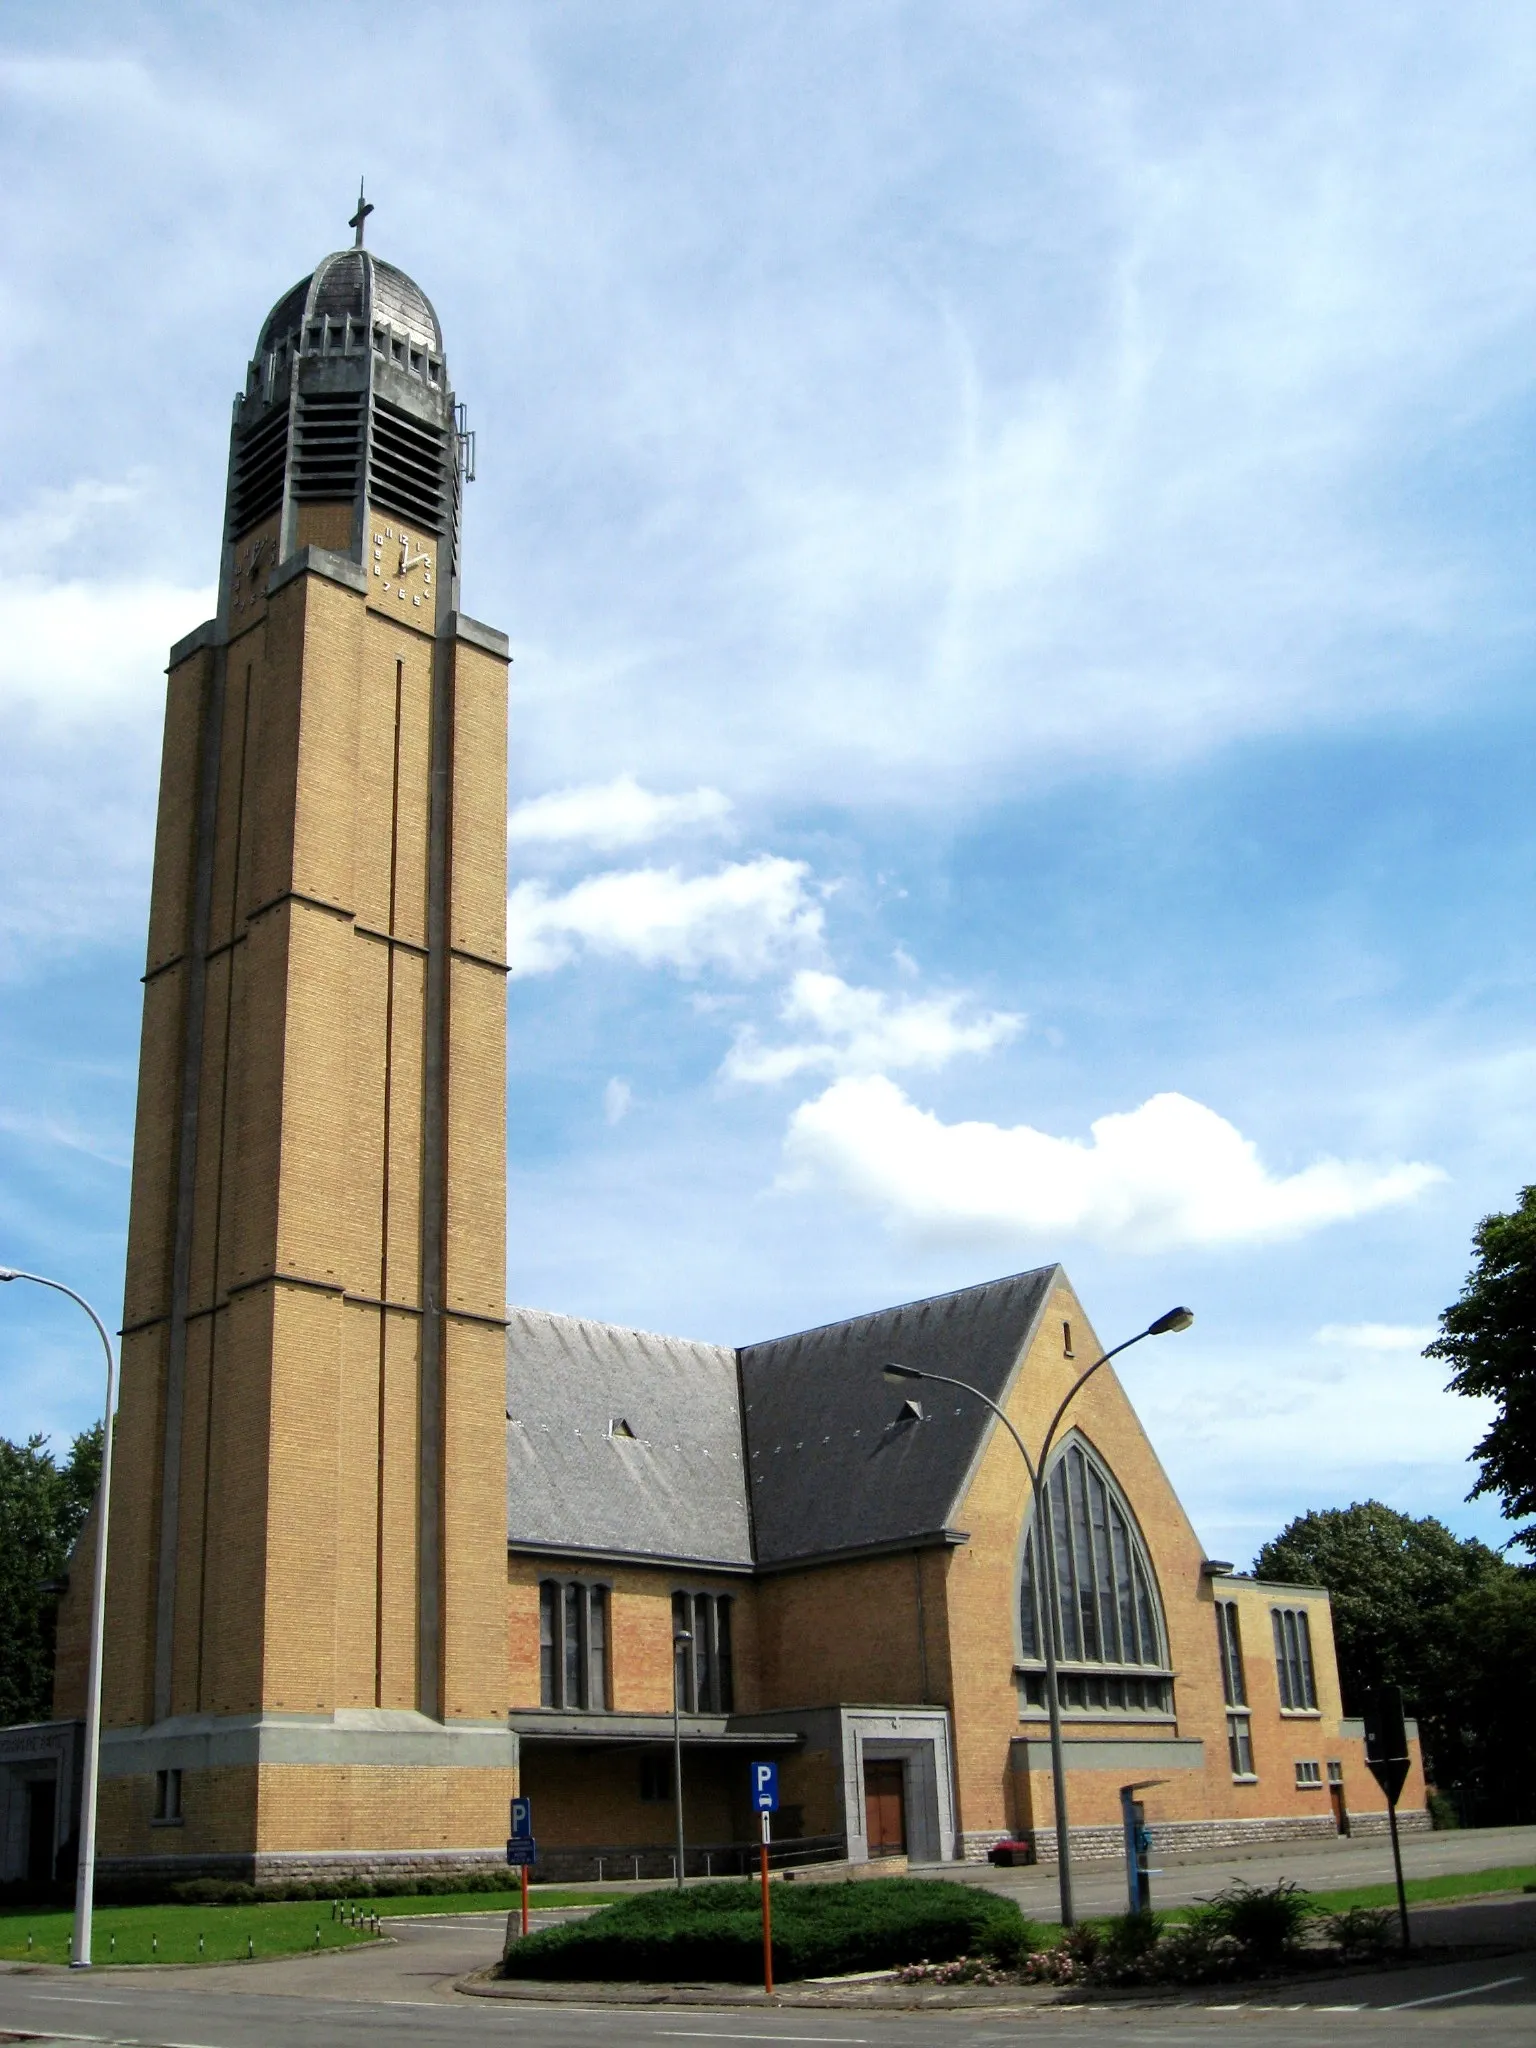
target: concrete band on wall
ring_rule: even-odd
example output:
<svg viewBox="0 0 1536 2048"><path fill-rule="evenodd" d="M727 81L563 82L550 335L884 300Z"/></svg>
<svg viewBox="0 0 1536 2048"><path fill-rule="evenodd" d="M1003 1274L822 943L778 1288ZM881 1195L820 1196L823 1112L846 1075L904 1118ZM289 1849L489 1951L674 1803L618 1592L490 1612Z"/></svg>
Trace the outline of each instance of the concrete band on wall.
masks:
<svg viewBox="0 0 1536 2048"><path fill-rule="evenodd" d="M167 1884L203 1877L258 1885L343 1884L350 1882L394 1883L419 1877L454 1878L507 1872L503 1853L469 1847L409 1851L212 1852L146 1857L119 1856L98 1858L98 1876L119 1891L131 1892L137 1884L160 1890Z"/></svg>
<svg viewBox="0 0 1536 2048"><path fill-rule="evenodd" d="M409 1710L354 1709L327 1715L178 1716L149 1728L103 1731L101 1759L102 1778L134 1776L174 1767L193 1772L218 1768L259 1766L406 1767L516 1770L519 1738L501 1722L444 1724Z"/></svg>

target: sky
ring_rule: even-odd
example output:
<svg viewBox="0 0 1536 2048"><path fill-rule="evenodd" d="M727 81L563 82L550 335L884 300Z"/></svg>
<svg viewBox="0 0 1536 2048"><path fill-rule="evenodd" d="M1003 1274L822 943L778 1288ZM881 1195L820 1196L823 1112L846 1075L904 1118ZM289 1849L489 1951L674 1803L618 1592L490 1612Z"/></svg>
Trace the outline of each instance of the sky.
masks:
<svg viewBox="0 0 1536 2048"><path fill-rule="evenodd" d="M1472 1229L1536 1175L1532 496L1536 35L1523 5L1197 5L631 0L246 7L10 2L0 23L0 1261L55 1273L120 1315L146 908L167 647L211 612L232 400L266 309L336 246L367 172L371 242L434 299L479 456L466 507L464 607L511 637L509 1296L517 1302L739 1344L1060 1259L1106 1345L1187 1301L1196 1326L1131 1352L1122 1375L1209 1552L1241 1562L1296 1514L1372 1496L1498 1543L1508 1533L1466 1461L1488 1418L1419 1353L1467 1274ZM100 1353L70 1305L17 1286L0 1293L0 1435L70 1437L99 1407Z"/></svg>

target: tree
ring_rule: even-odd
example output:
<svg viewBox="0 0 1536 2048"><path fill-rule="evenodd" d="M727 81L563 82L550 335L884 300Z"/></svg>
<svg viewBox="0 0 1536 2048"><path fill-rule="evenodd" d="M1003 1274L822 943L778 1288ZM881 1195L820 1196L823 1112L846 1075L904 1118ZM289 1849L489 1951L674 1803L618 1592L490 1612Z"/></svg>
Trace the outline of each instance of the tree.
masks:
<svg viewBox="0 0 1536 2048"><path fill-rule="evenodd" d="M1536 1596L1536 1572L1510 1569L1461 1596L1446 1619L1454 1655L1445 1659L1440 1714L1454 1734L1455 1786L1463 1819L1470 1823L1522 1824L1536 1820Z"/></svg>
<svg viewBox="0 0 1536 2048"><path fill-rule="evenodd" d="M0 1725L48 1718L51 1711L57 1583L95 1496L102 1464L100 1424L75 1437L67 1462L59 1466L40 1435L18 1445L0 1437Z"/></svg>
<svg viewBox="0 0 1536 2048"><path fill-rule="evenodd" d="M1440 1317L1441 1335L1428 1346L1425 1355L1447 1362L1453 1368L1449 1387L1458 1393L1493 1400L1499 1410L1473 1454L1480 1471L1470 1498L1496 1494L1509 1521L1536 1516L1536 1187L1526 1186L1513 1213L1487 1215L1474 1232L1475 1263L1459 1297ZM1510 1540L1536 1552L1536 1521L1530 1521Z"/></svg>
<svg viewBox="0 0 1536 2048"><path fill-rule="evenodd" d="M1536 1593L1525 1575L1477 1539L1459 1539L1434 1517L1410 1518L1374 1500L1301 1516L1257 1553L1255 1576L1282 1583L1322 1585L1330 1592L1344 1709L1360 1715L1378 1684L1401 1684L1409 1710L1418 1716L1428 1775L1444 1788L1468 1783L1482 1738L1481 1723L1467 1717L1487 1704L1497 1686L1483 1639L1470 1644L1467 1633L1495 1610L1479 1610L1477 1600L1512 1600L1511 1585ZM1517 1629L1501 1607L1501 1642Z"/></svg>

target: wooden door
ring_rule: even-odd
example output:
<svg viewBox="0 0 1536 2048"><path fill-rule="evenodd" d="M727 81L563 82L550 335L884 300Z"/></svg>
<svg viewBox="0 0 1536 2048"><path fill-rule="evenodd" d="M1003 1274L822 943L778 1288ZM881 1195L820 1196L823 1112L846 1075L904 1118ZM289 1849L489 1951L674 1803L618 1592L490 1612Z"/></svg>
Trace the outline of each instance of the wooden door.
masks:
<svg viewBox="0 0 1536 2048"><path fill-rule="evenodd" d="M865 1761L864 1782L868 1850L871 1858L903 1854L906 1850L904 1771L901 1761Z"/></svg>
<svg viewBox="0 0 1536 2048"><path fill-rule="evenodd" d="M1344 1788L1341 1781L1332 1781L1329 1785L1330 1800L1336 1827L1339 1834L1347 1836L1350 1832L1349 1816L1345 1805Z"/></svg>

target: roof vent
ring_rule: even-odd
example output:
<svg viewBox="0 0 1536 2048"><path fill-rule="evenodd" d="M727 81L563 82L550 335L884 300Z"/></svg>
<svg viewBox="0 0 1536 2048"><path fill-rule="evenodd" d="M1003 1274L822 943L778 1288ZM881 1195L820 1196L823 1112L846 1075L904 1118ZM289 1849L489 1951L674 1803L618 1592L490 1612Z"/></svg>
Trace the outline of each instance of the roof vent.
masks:
<svg viewBox="0 0 1536 2048"><path fill-rule="evenodd" d="M924 1412L921 1403L914 1399L908 1399L903 1402L897 1418L898 1422L919 1422L924 1419Z"/></svg>
<svg viewBox="0 0 1536 2048"><path fill-rule="evenodd" d="M625 1418L616 1418L611 1421L608 1434L611 1439L635 1440L635 1433Z"/></svg>

